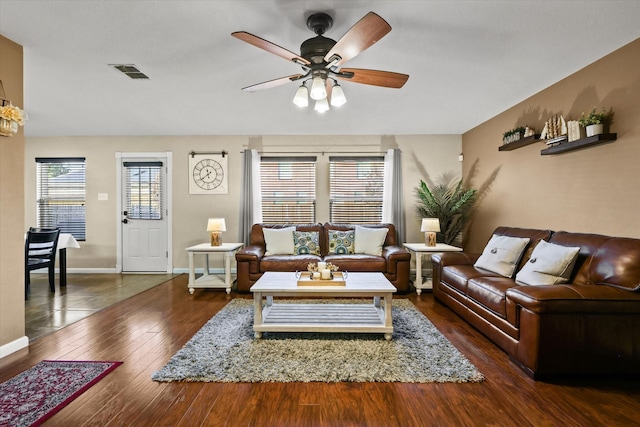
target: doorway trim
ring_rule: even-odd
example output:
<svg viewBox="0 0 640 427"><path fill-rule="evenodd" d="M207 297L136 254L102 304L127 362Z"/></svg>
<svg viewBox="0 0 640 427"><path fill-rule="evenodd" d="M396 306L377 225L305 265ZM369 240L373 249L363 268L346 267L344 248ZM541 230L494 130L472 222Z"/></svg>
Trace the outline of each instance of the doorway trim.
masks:
<svg viewBox="0 0 640 427"><path fill-rule="evenodd" d="M163 160L166 164L166 193L167 235L167 260L166 271L157 273L173 273L172 226L172 191L173 187L172 180L172 152L169 151L165 152L115 152L116 162L116 213L115 217L117 234L116 245L117 250L116 263L116 273L122 273L123 263L123 255L122 242L123 240L121 222L123 209L122 204L122 176L123 170L122 163L123 159L133 159L137 158L154 159Z"/></svg>

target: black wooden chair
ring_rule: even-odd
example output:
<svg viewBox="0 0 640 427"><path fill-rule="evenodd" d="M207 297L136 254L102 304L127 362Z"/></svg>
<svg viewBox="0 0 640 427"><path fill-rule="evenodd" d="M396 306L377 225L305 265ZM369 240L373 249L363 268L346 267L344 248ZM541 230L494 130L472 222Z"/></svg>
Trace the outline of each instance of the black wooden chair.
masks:
<svg viewBox="0 0 640 427"><path fill-rule="evenodd" d="M60 229L46 229L30 228L27 234L25 246L25 299L28 299L30 291L30 272L42 268L48 268L49 283L51 292L55 292L55 283L54 279L56 251Z"/></svg>

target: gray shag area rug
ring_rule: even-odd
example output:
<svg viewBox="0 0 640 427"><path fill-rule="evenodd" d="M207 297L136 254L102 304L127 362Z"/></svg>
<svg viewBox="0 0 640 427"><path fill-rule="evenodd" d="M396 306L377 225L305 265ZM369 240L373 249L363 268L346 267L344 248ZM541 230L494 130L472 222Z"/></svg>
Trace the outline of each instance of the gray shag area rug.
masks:
<svg viewBox="0 0 640 427"><path fill-rule="evenodd" d="M480 382L485 378L433 325L409 300L397 299L393 300L393 340L385 341L382 334L318 333L264 333L262 339L254 339L253 326L253 300L234 299L203 326L182 349L177 352L164 367L152 375L152 380L166 382L178 381L197 382L402 382L410 383L451 382ZM350 300L339 300L344 303Z"/></svg>

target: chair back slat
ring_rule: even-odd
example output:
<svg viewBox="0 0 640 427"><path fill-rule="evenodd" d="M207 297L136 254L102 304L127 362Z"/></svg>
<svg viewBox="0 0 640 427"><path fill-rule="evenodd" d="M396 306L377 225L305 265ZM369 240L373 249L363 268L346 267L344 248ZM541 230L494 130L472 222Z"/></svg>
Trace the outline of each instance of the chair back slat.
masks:
<svg viewBox="0 0 640 427"><path fill-rule="evenodd" d="M26 245L25 249L27 258L48 258L55 256L60 230L58 229L40 229L30 228L27 234Z"/></svg>

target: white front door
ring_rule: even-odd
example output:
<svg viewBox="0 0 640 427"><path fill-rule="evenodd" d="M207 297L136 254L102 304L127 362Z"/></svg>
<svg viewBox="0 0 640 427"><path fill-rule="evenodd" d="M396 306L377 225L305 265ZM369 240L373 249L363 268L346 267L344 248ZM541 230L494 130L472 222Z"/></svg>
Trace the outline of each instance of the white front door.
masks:
<svg viewBox="0 0 640 427"><path fill-rule="evenodd" d="M167 168L165 159L144 159L140 158L130 159L122 158L121 165L122 189L121 193L122 261L122 272L166 272L168 263L168 211L166 201L167 188L166 184Z"/></svg>

